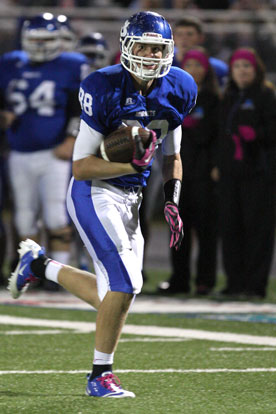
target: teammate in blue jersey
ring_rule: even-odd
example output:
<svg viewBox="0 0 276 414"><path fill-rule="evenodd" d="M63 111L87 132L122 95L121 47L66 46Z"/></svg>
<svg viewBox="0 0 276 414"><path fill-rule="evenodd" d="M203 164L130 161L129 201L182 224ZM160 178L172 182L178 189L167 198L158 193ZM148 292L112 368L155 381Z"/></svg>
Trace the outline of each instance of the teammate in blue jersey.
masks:
<svg viewBox="0 0 276 414"><path fill-rule="evenodd" d="M12 296L17 298L25 289L34 276L56 281L66 289L98 309L93 368L88 378L86 392L88 396L121 398L134 397L134 393L123 389L112 371L114 353L131 303L142 287L143 240L139 224L139 208L141 201L141 191L147 182L157 143L162 146L165 202L164 212L171 229L171 247L179 248L183 235L182 224L178 210L182 173L182 168L180 155L181 125L184 118L195 105L197 89L192 77L181 69L171 67L173 56L173 40L170 26L161 15L151 12L141 12L134 15L122 26L120 39L121 49L121 64L101 69L89 75L81 84L79 96L82 109L80 129L74 149L73 160L73 175L68 192L68 210L93 260L97 279L92 274L54 262L46 257L42 248L31 240L22 241L19 252L21 258L9 284ZM124 125L130 125L135 143L133 158L130 163L109 162L97 156L98 148L109 133ZM142 150L137 134L139 125L152 130L149 147Z"/></svg>
<svg viewBox="0 0 276 414"><path fill-rule="evenodd" d="M38 217L40 213L49 238L49 250L54 259L68 263L70 256L70 246L71 230L66 209L66 193L71 173L71 163L72 151L79 124L79 115L78 90L82 77L88 73L88 66L85 56L75 53L60 53L60 31L58 22L49 12L24 21L22 29L22 49L4 54L0 59L0 92L4 99L5 109L2 113L8 127L6 133L10 149L9 170L14 199L16 227L21 240L30 237L38 241L39 232ZM57 286L47 283L48 288L56 288Z"/></svg>
<svg viewBox="0 0 276 414"><path fill-rule="evenodd" d="M106 41L104 37L101 33L97 32L91 32L86 34L80 38L77 47L77 51L83 54L87 57L91 70L91 72L102 68L109 65L111 60L110 52Z"/></svg>
<svg viewBox="0 0 276 414"><path fill-rule="evenodd" d="M59 22L60 26L61 50L69 52L74 52L76 48L77 44L77 36L73 28L69 19L66 15L60 13L57 17L57 21Z"/></svg>

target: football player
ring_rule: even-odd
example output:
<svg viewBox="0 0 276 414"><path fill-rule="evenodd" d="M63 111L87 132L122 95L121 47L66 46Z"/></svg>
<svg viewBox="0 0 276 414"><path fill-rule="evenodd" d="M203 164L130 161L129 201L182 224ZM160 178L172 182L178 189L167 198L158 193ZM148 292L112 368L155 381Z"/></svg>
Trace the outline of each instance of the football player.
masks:
<svg viewBox="0 0 276 414"><path fill-rule="evenodd" d="M40 214L49 239L49 250L54 259L68 263L70 255L71 230L66 209L66 193L71 172L71 159L73 147L78 130L80 113L78 99L78 91L81 79L88 67L85 56L79 54L61 53L60 25L51 13L46 13L26 20L22 28L22 50L13 51L3 55L0 60L0 84L1 96L5 96L5 110L1 112L10 148L9 165L9 173L13 192L15 211L15 224L21 239L28 237L38 240L39 232L38 218ZM55 284L47 284L49 288L56 288Z"/></svg>
<svg viewBox="0 0 276 414"><path fill-rule="evenodd" d="M83 54L87 57L91 70L94 71L100 69L110 64L110 53L106 41L101 33L97 32L92 32L85 35L79 39L79 42L77 47L77 51Z"/></svg>
<svg viewBox="0 0 276 414"><path fill-rule="evenodd" d="M71 52L75 51L77 43L77 37L67 16L62 14L61 14L57 16L57 20L60 26L61 47L63 51Z"/></svg>
<svg viewBox="0 0 276 414"><path fill-rule="evenodd" d="M171 247L179 248L183 235L182 224L178 210L182 173L182 168L180 155L181 127L184 118L194 106L197 93L196 85L192 77L181 69L172 67L174 44L170 25L161 15L151 12L138 12L126 21L121 30L120 42L121 48L121 64L107 67L91 73L81 84L79 96L82 109L80 129L74 149L73 160L73 177L69 186L67 202L69 212L93 260L97 279L97 292L95 277L91 274L56 262L46 257L43 249L31 240L22 241L19 252L21 258L9 284L12 296L16 298L24 291L34 276L55 281L74 294L98 309L93 367L88 378L86 392L88 396L117 398L134 397L134 393L122 388L117 377L112 372L114 353L131 303L142 287L143 240L139 224L139 209L142 189L147 183L157 143L162 146L165 202L164 211L171 230ZM128 163L110 162L96 156L98 150L105 137L124 125L132 126L132 133L135 146L132 161ZM151 130L151 139L146 148L142 148L138 130L141 126Z"/></svg>

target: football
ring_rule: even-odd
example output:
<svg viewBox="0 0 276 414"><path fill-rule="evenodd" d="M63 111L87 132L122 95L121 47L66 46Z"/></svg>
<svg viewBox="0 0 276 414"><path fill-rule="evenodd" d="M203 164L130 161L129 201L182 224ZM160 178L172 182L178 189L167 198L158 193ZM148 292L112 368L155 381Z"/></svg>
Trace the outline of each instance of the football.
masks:
<svg viewBox="0 0 276 414"><path fill-rule="evenodd" d="M151 134L150 130L147 130L141 127L132 127L122 127L112 132L112 133L105 137L99 149L99 156L107 161L116 162L126 163L131 162L133 158L134 148L134 136L138 134L140 136L144 146L146 146Z"/></svg>

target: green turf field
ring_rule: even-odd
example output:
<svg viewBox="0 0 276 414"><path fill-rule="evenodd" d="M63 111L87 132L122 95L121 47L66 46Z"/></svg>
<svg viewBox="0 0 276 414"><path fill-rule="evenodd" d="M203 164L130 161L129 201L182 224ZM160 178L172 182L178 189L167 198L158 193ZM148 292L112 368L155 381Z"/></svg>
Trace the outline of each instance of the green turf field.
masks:
<svg viewBox="0 0 276 414"><path fill-rule="evenodd" d="M127 320L127 325L139 326L139 335L123 334L116 353L114 368L124 387L136 393L136 398L117 400L98 399L85 396L86 375L91 369L94 333L89 331L96 316L95 312L85 311L48 309L0 305L0 414L7 414L47 414L165 414L169 413L184 414L276 414L276 323L257 323L228 320L209 320L199 316L191 317L181 314L130 314ZM186 338L181 332L201 332L202 339ZM209 333L217 334L217 338L208 340L204 336ZM244 335L248 335L246 344L241 341ZM260 343L253 343L258 336ZM225 333L231 334L226 341ZM171 336L167 332L166 328L170 328Z"/></svg>

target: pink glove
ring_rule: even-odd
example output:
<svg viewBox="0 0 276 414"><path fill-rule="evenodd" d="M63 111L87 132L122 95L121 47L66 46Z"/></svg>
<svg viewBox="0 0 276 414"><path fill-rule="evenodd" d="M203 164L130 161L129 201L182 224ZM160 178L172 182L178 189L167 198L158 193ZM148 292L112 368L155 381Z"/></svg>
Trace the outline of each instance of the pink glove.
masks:
<svg viewBox="0 0 276 414"><path fill-rule="evenodd" d="M145 170L149 165L153 157L155 152L157 139L156 134L152 129L150 132L151 133L147 143L145 147L139 135L135 135L134 139L135 143L135 147L133 157L131 164L133 167L137 172L141 172Z"/></svg>
<svg viewBox="0 0 276 414"><path fill-rule="evenodd" d="M175 204L170 202L166 202L164 209L164 212L165 218L168 223L170 227L171 233L170 244L170 248L175 247L176 250L178 250L181 244L183 237L184 237L183 224L182 220L179 214L179 210L177 205Z"/></svg>

